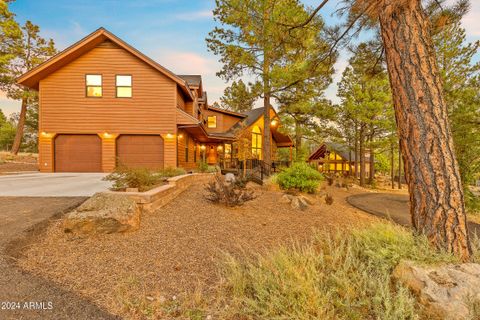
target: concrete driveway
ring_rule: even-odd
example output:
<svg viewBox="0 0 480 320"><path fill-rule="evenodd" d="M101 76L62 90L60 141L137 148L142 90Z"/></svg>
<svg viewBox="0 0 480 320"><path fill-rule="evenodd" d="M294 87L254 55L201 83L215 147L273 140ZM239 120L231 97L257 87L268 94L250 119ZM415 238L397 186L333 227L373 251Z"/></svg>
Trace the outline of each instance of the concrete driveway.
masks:
<svg viewBox="0 0 480 320"><path fill-rule="evenodd" d="M31 173L29 174L24 174L0 176L0 196L14 196L37 197L60 197L83 196L91 196L95 193L107 190L111 186L111 182L101 180L107 175L103 173Z"/></svg>

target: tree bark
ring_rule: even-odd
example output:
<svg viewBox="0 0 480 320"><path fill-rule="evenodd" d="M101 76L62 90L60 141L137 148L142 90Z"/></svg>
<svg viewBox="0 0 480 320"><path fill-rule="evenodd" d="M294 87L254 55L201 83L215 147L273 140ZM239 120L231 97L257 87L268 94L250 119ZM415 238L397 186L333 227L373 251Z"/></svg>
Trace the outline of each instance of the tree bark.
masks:
<svg viewBox="0 0 480 320"><path fill-rule="evenodd" d="M270 89L270 63L269 54L270 56L268 39L266 39L266 33L265 26L270 18L270 12L268 8L265 8L263 13L264 33L265 40L263 52L263 64L262 68L263 74L263 82L264 104L264 115L263 150L263 161L270 166L271 162L271 146L270 119L270 100L271 96Z"/></svg>
<svg viewBox="0 0 480 320"><path fill-rule="evenodd" d="M369 184L373 184L374 180L375 172L375 168L374 164L375 158L374 149L372 148L370 148L370 156L369 167L370 171L369 176Z"/></svg>
<svg viewBox="0 0 480 320"><path fill-rule="evenodd" d="M465 261L469 260L471 252L467 229L463 190L447 115L447 108L443 95L443 90L431 38L429 22L419 0L400 1L394 0L383 0L377 6L394 103L395 113L406 177L410 195L410 208L412 223L417 233L426 235L430 242L438 247L454 253Z"/></svg>
<svg viewBox="0 0 480 320"><path fill-rule="evenodd" d="M402 157L400 141L399 142L398 159L398 189L401 190L402 188Z"/></svg>
<svg viewBox="0 0 480 320"><path fill-rule="evenodd" d="M17 128L14 140L11 151L12 154L17 155L21 146L22 141L23 137L25 122L26 120L27 106L28 99L25 92L23 98L22 96L21 110L17 126Z"/></svg>
<svg viewBox="0 0 480 320"><path fill-rule="evenodd" d="M390 161L391 169L391 188L394 189L395 189L395 182L394 180L395 176L394 159L394 145L392 141L391 146L391 157Z"/></svg>
<svg viewBox="0 0 480 320"><path fill-rule="evenodd" d="M365 129L363 123L361 126L360 124L359 137L359 146L360 152L359 150L360 156L360 186L365 186L365 171L366 167L365 150Z"/></svg>

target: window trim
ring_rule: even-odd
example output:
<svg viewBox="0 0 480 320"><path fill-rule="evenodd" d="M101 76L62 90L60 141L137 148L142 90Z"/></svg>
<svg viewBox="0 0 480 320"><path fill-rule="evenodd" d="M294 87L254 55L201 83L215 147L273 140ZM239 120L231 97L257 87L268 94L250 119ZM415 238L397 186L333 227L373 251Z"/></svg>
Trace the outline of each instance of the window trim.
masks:
<svg viewBox="0 0 480 320"><path fill-rule="evenodd" d="M213 128L217 128L217 116L215 115L208 115L207 118L207 128ZM212 126L209 125L209 118L211 117L215 118L215 126L210 127Z"/></svg>
<svg viewBox="0 0 480 320"><path fill-rule="evenodd" d="M129 99L133 98L133 78L132 74L115 74L115 97L121 99ZM131 81L131 85L129 86L121 86L117 85L117 76L129 76ZM119 97L118 94L118 88L131 88L131 96L129 97Z"/></svg>
<svg viewBox="0 0 480 320"><path fill-rule="evenodd" d="M85 97L88 98L103 98L103 74L99 73L87 73L84 78L85 82ZM87 76L91 76L89 75L97 76L101 76L101 85L99 86L94 86L90 85L90 86L87 84ZM89 87L100 87L102 92L102 95L100 96L89 96L88 93L88 89Z"/></svg>

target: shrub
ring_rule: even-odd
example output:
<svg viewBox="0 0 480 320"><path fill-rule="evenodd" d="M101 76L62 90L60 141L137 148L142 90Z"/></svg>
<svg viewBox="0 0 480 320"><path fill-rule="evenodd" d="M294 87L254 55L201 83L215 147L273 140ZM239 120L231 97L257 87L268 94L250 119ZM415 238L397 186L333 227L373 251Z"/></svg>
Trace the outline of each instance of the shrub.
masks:
<svg viewBox="0 0 480 320"><path fill-rule="evenodd" d="M247 201L253 200L255 197L253 191L249 190L246 190L246 181L241 179L234 180L236 181L232 183L227 183L222 175L217 174L214 181L211 182L206 185L206 189L208 193L206 196L206 199L212 202L217 203L223 203L226 205L231 207L243 205Z"/></svg>
<svg viewBox="0 0 480 320"><path fill-rule="evenodd" d="M197 163L197 167L198 171L202 173L207 172L208 172L209 168L208 164L206 163L208 162L202 161L198 161Z"/></svg>
<svg viewBox="0 0 480 320"><path fill-rule="evenodd" d="M182 168L171 167L167 167L158 171L158 174L163 177L172 177L186 174L186 171Z"/></svg>
<svg viewBox="0 0 480 320"><path fill-rule="evenodd" d="M413 295L406 287L391 281L390 273L401 258L427 263L458 261L453 256L435 251L424 237L417 238L404 228L385 223L381 223L366 229L347 234L339 231L332 234L318 234L306 245L293 244L253 257L235 258L231 256L226 257L223 272L225 282L223 288L229 305L224 318L247 319L417 319L421 318L423 311Z"/></svg>
<svg viewBox="0 0 480 320"><path fill-rule="evenodd" d="M281 189L288 190L298 190L302 192L314 193L317 189L322 179L322 175L316 170L311 167L308 164L301 162L297 163L294 163L291 167L286 169L278 174L276 179Z"/></svg>
<svg viewBox="0 0 480 320"><path fill-rule="evenodd" d="M145 191L165 180L165 178L159 174L153 171L146 168L129 168L122 166L120 166L115 169L115 171L105 177L103 180L109 181L113 181L112 190L122 190L126 188L137 188L141 191Z"/></svg>

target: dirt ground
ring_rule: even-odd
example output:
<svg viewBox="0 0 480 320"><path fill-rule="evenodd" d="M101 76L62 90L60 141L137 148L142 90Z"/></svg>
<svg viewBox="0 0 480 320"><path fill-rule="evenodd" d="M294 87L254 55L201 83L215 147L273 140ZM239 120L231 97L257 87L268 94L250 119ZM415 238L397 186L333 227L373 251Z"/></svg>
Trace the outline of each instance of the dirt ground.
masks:
<svg viewBox="0 0 480 320"><path fill-rule="evenodd" d="M8 173L16 172L31 171L38 171L38 155L31 153L20 153L15 156L7 152L0 152L0 175Z"/></svg>
<svg viewBox="0 0 480 320"><path fill-rule="evenodd" d="M256 187L257 198L241 207L230 208L210 203L204 199L205 191L203 185L199 184L191 187L174 200L153 214L143 216L140 230L132 233L103 235L85 239L70 238L62 230L60 221L52 224L42 239L36 242L25 252L26 256L19 261L19 265L26 270L40 275L95 302L110 312L128 317L132 304L130 298L141 300L146 297L149 301L175 298L196 291L209 292L215 288L219 280L218 267L225 252L235 255L260 253L264 250L292 240L302 241L309 238L315 229L321 230L337 228L347 229L373 221L377 219L352 207L345 202L345 196L365 191L355 189L348 191L338 188L330 191L335 203L329 207L320 196L314 197L315 204L304 211L296 211L281 201L283 193L278 191L267 191L265 187Z"/></svg>
<svg viewBox="0 0 480 320"><path fill-rule="evenodd" d="M50 198L0 197L0 301L2 305L0 309L0 319L40 319L44 320L53 319L115 319L115 317L102 310L90 301L75 294L40 276L25 272L15 264L24 246L36 241L37 237L43 235L43 231L50 219L58 219L58 216L83 202L85 198L78 197L64 198Z"/></svg>

